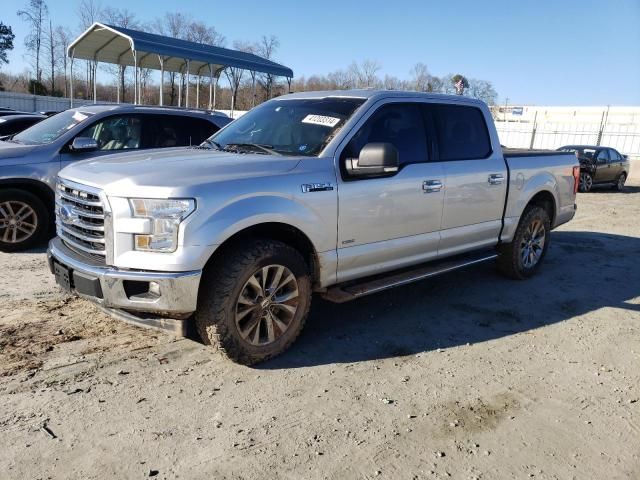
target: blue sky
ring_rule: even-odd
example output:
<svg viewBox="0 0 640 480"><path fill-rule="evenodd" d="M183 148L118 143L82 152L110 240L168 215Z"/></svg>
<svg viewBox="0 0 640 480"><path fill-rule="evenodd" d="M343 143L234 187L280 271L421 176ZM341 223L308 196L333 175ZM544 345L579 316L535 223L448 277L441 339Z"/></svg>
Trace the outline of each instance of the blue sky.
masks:
<svg viewBox="0 0 640 480"><path fill-rule="evenodd" d="M143 22L148 22L168 11L188 13L214 26L231 42L235 40L254 41L264 34L276 34L281 43L276 59L293 69L296 77L346 68L353 60L375 59L383 66L381 73L406 78L415 62L426 63L432 74L462 73L468 76L492 81L503 103L508 96L510 104L583 105L640 105L640 0L542 0L526 2L499 0L445 0L345 1L324 0L317 2L282 0L275 2L253 1L185 0L166 2L147 0L108 0L101 4L131 10ZM27 32L26 24L14 14L28 1L3 0L0 21L12 26L16 35L16 47L5 70L20 71L25 69L23 40ZM64 24L77 31L77 0L47 0L54 24Z"/></svg>

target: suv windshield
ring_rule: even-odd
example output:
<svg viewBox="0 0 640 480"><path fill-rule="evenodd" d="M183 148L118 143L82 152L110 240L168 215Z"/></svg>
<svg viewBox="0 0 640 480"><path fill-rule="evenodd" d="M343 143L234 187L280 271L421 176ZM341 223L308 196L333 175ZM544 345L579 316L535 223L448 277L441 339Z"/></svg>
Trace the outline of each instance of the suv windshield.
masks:
<svg viewBox="0 0 640 480"><path fill-rule="evenodd" d="M80 123L85 121L94 113L82 112L78 110L67 110L44 120L14 136L12 140L21 143L32 145L39 145L51 143L65 133Z"/></svg>
<svg viewBox="0 0 640 480"><path fill-rule="evenodd" d="M214 146L220 149L244 153L254 153L284 155L317 156L356 110L366 100L353 98L325 98L323 99L298 99L271 101L257 107L233 122L228 126L204 142L203 146Z"/></svg>

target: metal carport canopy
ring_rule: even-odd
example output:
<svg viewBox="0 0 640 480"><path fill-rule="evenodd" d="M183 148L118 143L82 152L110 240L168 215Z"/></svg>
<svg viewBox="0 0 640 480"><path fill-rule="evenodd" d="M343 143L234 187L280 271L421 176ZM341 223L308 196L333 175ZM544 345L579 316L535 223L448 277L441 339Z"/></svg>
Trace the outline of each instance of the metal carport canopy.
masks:
<svg viewBox="0 0 640 480"><path fill-rule="evenodd" d="M225 67L235 67L251 71L292 78L294 72L289 68L250 53L183 40L104 24L96 22L91 26L72 43L68 47L68 56L73 58L152 69L186 73L188 64L188 73L207 77L209 65L215 72Z"/></svg>

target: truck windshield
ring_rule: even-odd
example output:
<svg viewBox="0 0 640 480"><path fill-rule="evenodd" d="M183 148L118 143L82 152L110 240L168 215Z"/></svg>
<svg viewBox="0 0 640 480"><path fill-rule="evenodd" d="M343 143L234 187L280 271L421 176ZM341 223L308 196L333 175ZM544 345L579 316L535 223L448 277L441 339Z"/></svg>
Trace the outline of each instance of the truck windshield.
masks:
<svg viewBox="0 0 640 480"><path fill-rule="evenodd" d="M349 98L326 98L322 99L296 99L271 101L253 109L204 142L203 146L207 146L240 153L252 153L305 156L317 156L351 116L358 107L364 103L365 99Z"/></svg>
<svg viewBox="0 0 640 480"><path fill-rule="evenodd" d="M67 110L44 120L16 135L12 139L13 141L30 145L39 145L51 143L65 133L77 125L88 120L87 119L94 114L87 112L82 112L78 110Z"/></svg>

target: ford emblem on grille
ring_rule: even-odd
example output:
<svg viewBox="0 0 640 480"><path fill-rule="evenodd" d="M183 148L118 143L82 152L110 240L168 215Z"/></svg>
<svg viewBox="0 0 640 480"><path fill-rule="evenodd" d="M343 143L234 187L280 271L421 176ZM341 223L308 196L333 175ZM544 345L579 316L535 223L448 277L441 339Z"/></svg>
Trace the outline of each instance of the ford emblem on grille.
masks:
<svg viewBox="0 0 640 480"><path fill-rule="evenodd" d="M65 205L60 208L60 215L64 223L74 225L79 222L80 218L76 213L71 207Z"/></svg>

